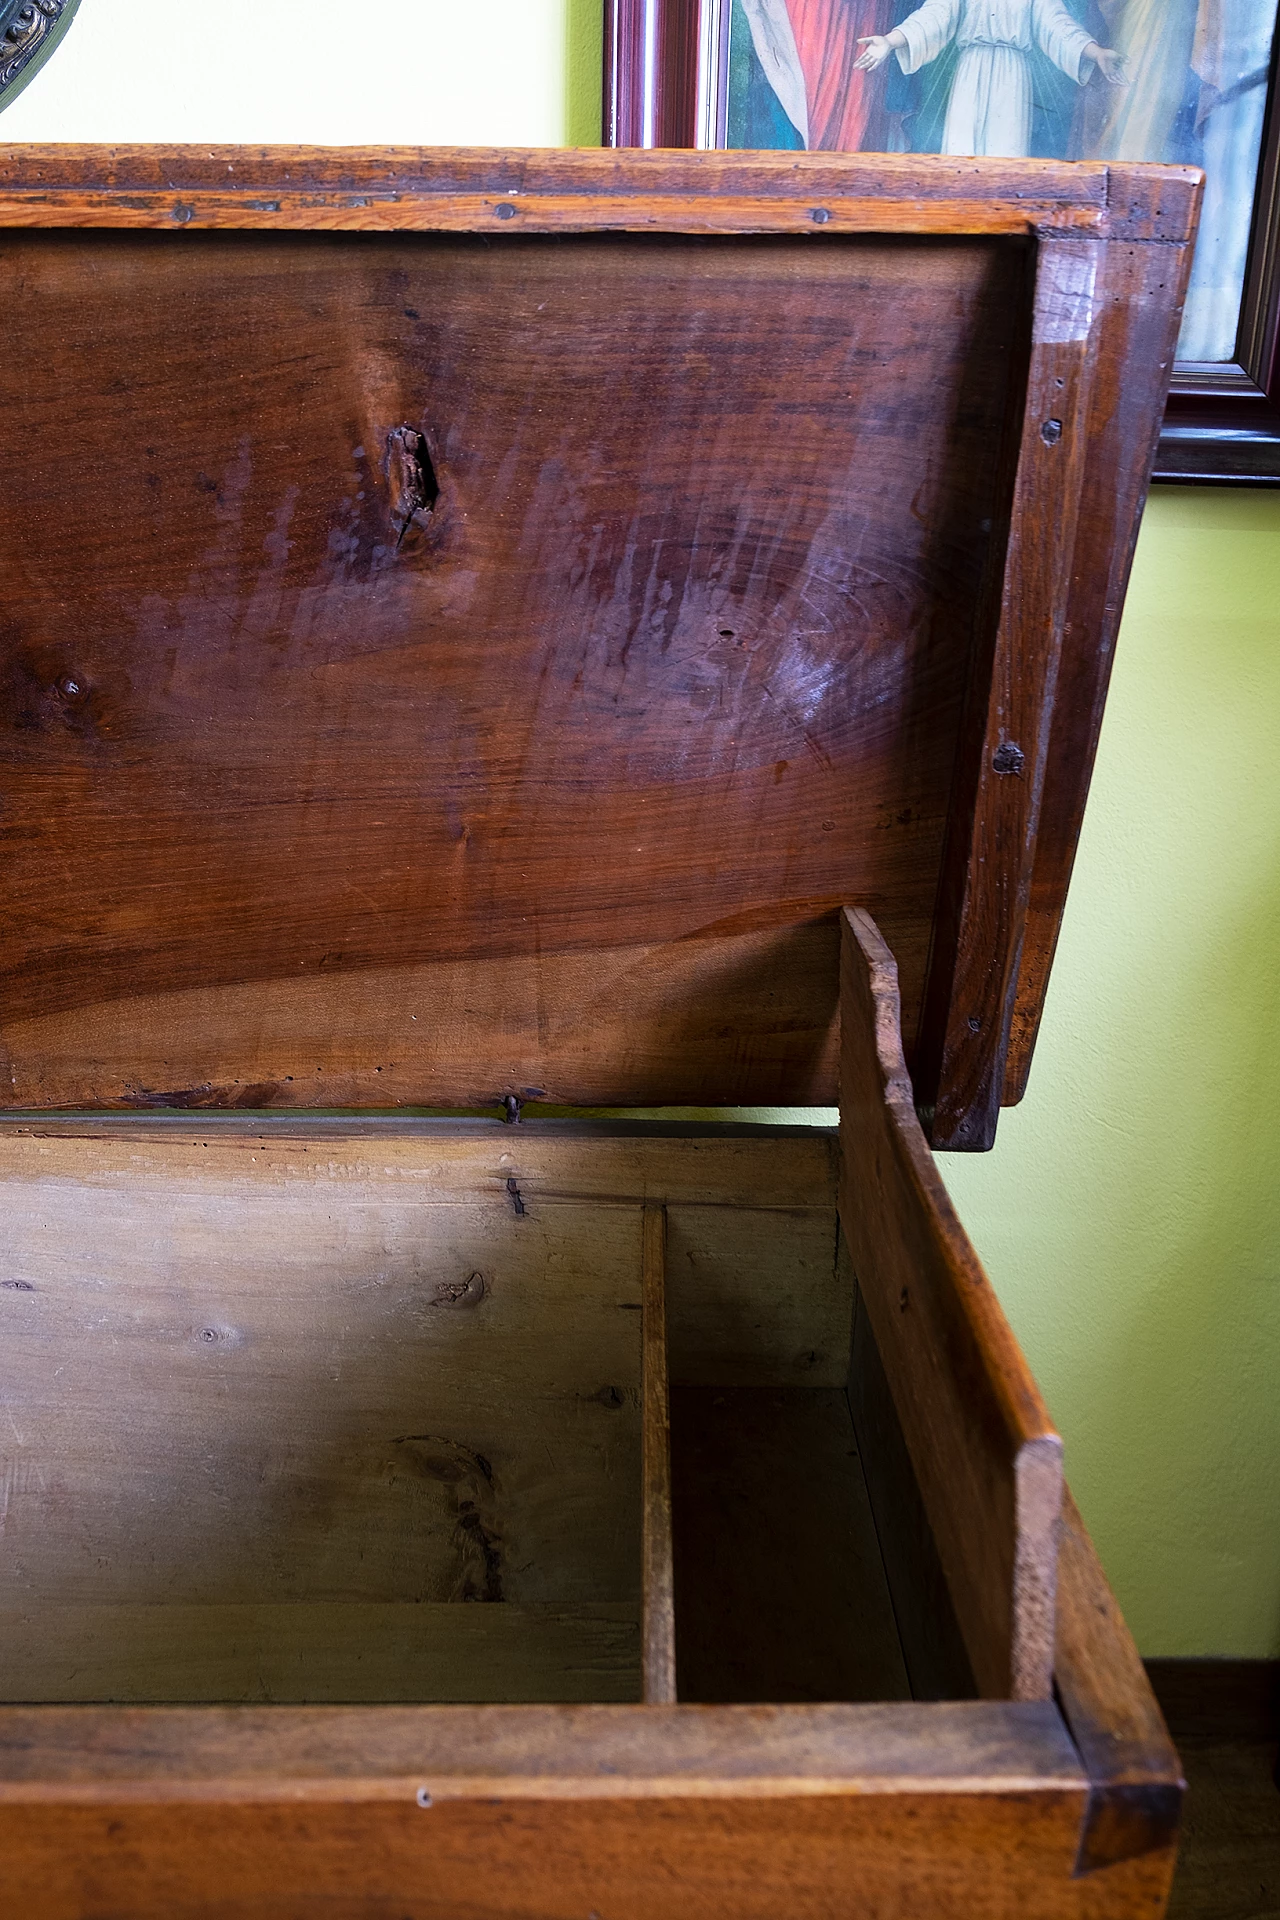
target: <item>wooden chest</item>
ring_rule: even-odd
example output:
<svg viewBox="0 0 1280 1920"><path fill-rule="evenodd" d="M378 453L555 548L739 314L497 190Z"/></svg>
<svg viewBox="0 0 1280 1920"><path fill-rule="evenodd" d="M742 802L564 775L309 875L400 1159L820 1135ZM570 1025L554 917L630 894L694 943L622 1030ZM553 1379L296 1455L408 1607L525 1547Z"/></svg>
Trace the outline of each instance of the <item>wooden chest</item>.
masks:
<svg viewBox="0 0 1280 1920"><path fill-rule="evenodd" d="M1158 1916L1168 1893L1181 1789L1177 1759L1063 1481L1060 1441L941 1182L930 1148L983 1148L1024 1084L1075 845L1189 262L1200 179L1187 169L854 156L20 149L0 156L0 266L6 334L3 763L3 1546L0 1568L0 1908L44 1920L580 1920ZM567 1110L838 1105L840 1130L586 1118Z"/></svg>

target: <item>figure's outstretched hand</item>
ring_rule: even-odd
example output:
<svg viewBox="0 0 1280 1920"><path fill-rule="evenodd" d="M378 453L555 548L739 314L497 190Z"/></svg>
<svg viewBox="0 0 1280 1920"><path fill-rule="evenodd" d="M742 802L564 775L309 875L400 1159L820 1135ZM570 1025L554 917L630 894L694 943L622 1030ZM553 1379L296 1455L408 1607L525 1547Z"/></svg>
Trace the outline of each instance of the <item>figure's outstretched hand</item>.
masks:
<svg viewBox="0 0 1280 1920"><path fill-rule="evenodd" d="M864 49L854 62L854 71L876 71L888 60L893 49L889 37L881 35L860 37L858 44Z"/></svg>
<svg viewBox="0 0 1280 1920"><path fill-rule="evenodd" d="M1129 84L1125 56L1116 50L1101 47L1096 43L1091 43L1086 50L1087 56L1092 58L1107 82L1114 86L1125 86Z"/></svg>

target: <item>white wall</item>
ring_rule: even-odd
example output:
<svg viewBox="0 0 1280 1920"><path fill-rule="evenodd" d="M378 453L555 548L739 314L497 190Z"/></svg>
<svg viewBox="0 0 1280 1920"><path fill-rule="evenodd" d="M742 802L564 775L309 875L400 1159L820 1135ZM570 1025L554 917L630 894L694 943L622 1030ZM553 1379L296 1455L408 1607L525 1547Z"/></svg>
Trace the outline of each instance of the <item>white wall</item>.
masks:
<svg viewBox="0 0 1280 1920"><path fill-rule="evenodd" d="M403 0L380 6L341 0L169 0L145 8L133 0L83 0L61 46L0 119L0 140L16 141L556 145L565 142L568 0Z"/></svg>

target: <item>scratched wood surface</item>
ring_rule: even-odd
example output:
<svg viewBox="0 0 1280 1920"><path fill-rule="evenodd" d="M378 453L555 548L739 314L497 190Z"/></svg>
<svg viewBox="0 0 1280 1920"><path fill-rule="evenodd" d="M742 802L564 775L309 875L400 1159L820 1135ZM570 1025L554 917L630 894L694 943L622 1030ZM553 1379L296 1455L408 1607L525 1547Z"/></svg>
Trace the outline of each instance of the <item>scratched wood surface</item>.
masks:
<svg viewBox="0 0 1280 1920"><path fill-rule="evenodd" d="M1190 172L821 157L12 150L0 165L0 284L13 337L57 343L28 366L10 412L9 513L25 534L7 557L8 685L0 711L0 778L7 804L4 1046L13 1105L234 1106L488 1102L510 1091L590 1104L833 1099L837 906L852 898L874 910L897 952L913 1054L932 945L925 1099L951 1144L988 1143L1017 987L1054 674L1031 619L1001 656L996 625L1044 540L1092 456L1070 407L1060 450L1013 491L1034 252L1187 245L1197 188ZM990 729L960 721L994 646L1035 736L1012 783L980 771ZM65 536L66 433L93 512ZM1088 726L1063 751L1088 758ZM970 870L987 891L965 907Z"/></svg>
<svg viewBox="0 0 1280 1920"><path fill-rule="evenodd" d="M638 1699L641 1679L643 1229L672 1200L680 1316L674 1345L694 1374L759 1379L773 1338L779 1379L818 1379L848 1364L848 1286L813 1251L836 1236L830 1141L784 1134L674 1140L660 1132L582 1139L581 1131L519 1126L283 1130L276 1135L131 1121L104 1128L70 1121L0 1137L0 1201L6 1224L0 1291L5 1357L0 1465L6 1550L0 1569L0 1698L11 1700L435 1700ZM656 1618L670 1650L669 1500L657 1484L662 1450L649 1461L659 1529ZM744 1221L752 1222L756 1260L738 1264ZM717 1252L711 1216L736 1228Z"/></svg>
<svg viewBox="0 0 1280 1920"><path fill-rule="evenodd" d="M506 1090L577 1102L831 1097L835 910L850 892L883 912L917 996L933 908L974 596L998 502L991 425L1004 411L1023 264L1020 243L946 239L914 251L868 240L820 250L797 242L329 236L10 234L0 254L7 325L63 340L57 366L37 362L7 417L28 533L6 572L10 672L0 728L7 839L4 1039L13 1104L489 1103ZM383 466L388 434L406 420L425 432L440 498L397 545ZM67 431L96 511L69 543L62 514Z"/></svg>
<svg viewBox="0 0 1280 1920"><path fill-rule="evenodd" d="M1037 225L1143 234L1176 232L1186 216L1177 188L1195 178L1193 169L1166 167L1119 170L1133 185L1127 196L1114 193L1107 164L879 155L493 150L394 148L55 146L16 144L0 153L0 225L155 226L179 231L205 225L316 229L495 228L514 224L544 231L613 225L637 231L808 229L846 222L852 230L1028 232Z"/></svg>

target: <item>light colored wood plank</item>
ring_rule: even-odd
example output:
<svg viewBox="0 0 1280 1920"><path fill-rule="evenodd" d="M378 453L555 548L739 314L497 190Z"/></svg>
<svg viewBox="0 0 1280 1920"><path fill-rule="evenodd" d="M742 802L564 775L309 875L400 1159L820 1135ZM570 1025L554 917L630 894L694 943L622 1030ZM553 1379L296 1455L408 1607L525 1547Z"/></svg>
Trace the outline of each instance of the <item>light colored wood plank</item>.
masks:
<svg viewBox="0 0 1280 1920"><path fill-rule="evenodd" d="M392 1200L440 1205L508 1200L511 1178L528 1205L531 1200L584 1201L627 1208L651 1198L671 1207L835 1210L836 1138L828 1128L711 1127L526 1120L514 1127L495 1121L364 1120L212 1113L195 1116L25 1116L0 1119L0 1179L161 1192L194 1187L211 1196L263 1195L319 1187L334 1202L342 1195L377 1206Z"/></svg>
<svg viewBox="0 0 1280 1920"><path fill-rule="evenodd" d="M643 1208L642 1423L642 1595L642 1656L643 1698L646 1704L667 1705L676 1700L676 1680L672 1542L671 1448L665 1293L666 1216L663 1207L650 1203Z"/></svg>
<svg viewBox="0 0 1280 1920"><path fill-rule="evenodd" d="M1052 1680L1058 1532L1062 1493L1062 1450L1032 1376L948 1196L916 1117L901 1045L899 1001L894 961L868 914L851 909L847 914L842 966L841 1218L861 1294L885 1369L980 1691L992 1697L1049 1698Z"/></svg>
<svg viewBox="0 0 1280 1920"><path fill-rule="evenodd" d="M379 1603L60 1605L56 1601L28 1611L0 1609L4 1698L10 1702L236 1703L240 1702L341 1703L635 1701L639 1693L639 1632L634 1604L583 1605L562 1610L497 1604Z"/></svg>
<svg viewBox="0 0 1280 1920"><path fill-rule="evenodd" d="M833 1179L829 1188L815 1181L809 1197L816 1202L830 1193L830 1204L781 1209L754 1202L732 1207L681 1204L668 1207L667 1260L667 1311L671 1379L675 1385L787 1385L843 1388L849 1364L852 1290L849 1274L837 1270L837 1222Z"/></svg>
<svg viewBox="0 0 1280 1920"><path fill-rule="evenodd" d="M336 1608L489 1597L524 1609L640 1604L640 1217L647 1197L701 1198L673 1211L680 1264L679 1335L698 1372L813 1380L842 1352L848 1285L833 1282L833 1138L813 1131L637 1132L544 1124L254 1123L223 1115L194 1129L184 1118L9 1123L0 1130L0 1200L7 1222L0 1323L7 1344L6 1439L0 1462L8 1509L0 1604L20 1614L44 1606L147 1610L162 1596L175 1610L205 1608L205 1681L192 1643L186 1680L149 1681L122 1645L113 1669L101 1633L82 1667L84 1698L121 1693L120 1662L156 1697L234 1697L235 1624L288 1604L318 1609L299 1643L317 1650L300 1698L339 1698L321 1622ZM0 1689L34 1698L26 1654L0 1640ZM262 1684L277 1698L289 1665L268 1652L269 1680L241 1673L246 1698ZM431 1697L436 1681L406 1673L403 1697ZM496 1697L456 1674L452 1696ZM57 1645L40 1672L67 1672Z"/></svg>
<svg viewBox="0 0 1280 1920"><path fill-rule="evenodd" d="M239 1185L184 1177L81 1185L73 1178L0 1180L7 1227L0 1321L6 1356L0 1484L7 1498L0 1606L33 1614L53 1605L232 1609L280 1604L469 1603L569 1613L599 1604L629 1608L635 1633L632 1698L639 1693L640 1523L640 1269L637 1209L556 1203L519 1210L501 1182L486 1202L435 1206L326 1176L258 1188L252 1152ZM0 1694L23 1688L19 1649L0 1640ZM86 1698L102 1691L87 1657L81 1675ZM224 1653L206 1641L214 1672ZM314 1683L298 1671L299 1698Z"/></svg>

